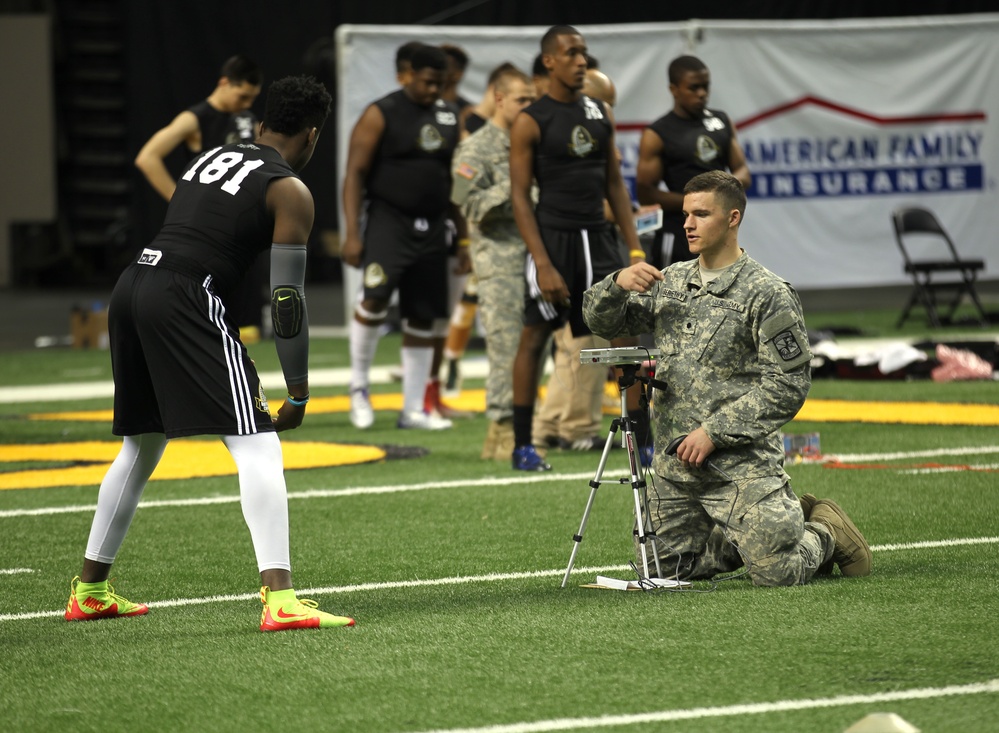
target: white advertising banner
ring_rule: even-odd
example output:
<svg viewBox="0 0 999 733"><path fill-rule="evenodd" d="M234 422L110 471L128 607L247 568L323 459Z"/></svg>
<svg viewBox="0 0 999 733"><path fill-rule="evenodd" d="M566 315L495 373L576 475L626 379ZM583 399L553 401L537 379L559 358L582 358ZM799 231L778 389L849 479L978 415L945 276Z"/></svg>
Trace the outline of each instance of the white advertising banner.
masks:
<svg viewBox="0 0 999 733"><path fill-rule="evenodd" d="M754 179L740 241L754 257L801 289L908 284L891 226L890 213L899 206L918 205L934 211L965 257L986 259L985 278L999 278L999 201L996 197L996 173L999 169L999 14L941 17L810 22L705 21L665 24L579 26L593 55L618 87L616 118L625 176L632 184L641 129L673 107L664 70L671 59L686 52L700 57L711 70L711 106L726 111L735 123ZM507 60L529 72L545 27L340 26L337 31L339 74L338 105L338 177L341 181L351 129L368 103L395 89L394 55L396 47L410 40L461 45L472 61L459 91L468 99L479 101L490 69ZM347 267L347 292L354 294L360 273Z"/></svg>
<svg viewBox="0 0 999 733"><path fill-rule="evenodd" d="M716 23L706 28L698 52L718 82L713 101L732 115L753 176L749 207L740 238L763 261L801 289L907 283L889 215L900 206L922 206L934 211L964 256L986 259L986 277L999 278L999 201L996 197L996 176L999 171L999 16L781 24Z"/></svg>

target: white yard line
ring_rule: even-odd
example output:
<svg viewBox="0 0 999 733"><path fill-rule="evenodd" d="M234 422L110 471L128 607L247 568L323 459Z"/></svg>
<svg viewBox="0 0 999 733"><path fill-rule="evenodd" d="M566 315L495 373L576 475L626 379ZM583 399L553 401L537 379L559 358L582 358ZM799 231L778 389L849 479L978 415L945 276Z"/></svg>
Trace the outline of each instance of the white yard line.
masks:
<svg viewBox="0 0 999 733"><path fill-rule="evenodd" d="M918 458L949 456L982 455L999 453L999 446L990 446L964 447L955 447L903 452L842 454L822 456L824 460L833 460L843 463L861 463L871 461L904 460Z"/></svg>
<svg viewBox="0 0 999 733"><path fill-rule="evenodd" d="M991 464L970 464L966 466L943 466L928 468L924 468L900 470L899 473L912 475L921 474L931 474L976 471L996 471L999 467L999 463Z"/></svg>
<svg viewBox="0 0 999 733"><path fill-rule="evenodd" d="M0 404L109 398L113 396L113 382L109 380L59 384L4 387L0 388ZM350 368L345 368L310 369L309 378L310 387L326 387L347 386L350 382ZM462 377L469 379L485 379L489 366L485 359L469 359L462 362ZM260 380L265 390L282 390L286 387L282 371L259 372ZM381 366L370 369L370 381L374 384L387 384L393 381L392 373L399 367Z"/></svg>
<svg viewBox="0 0 999 733"><path fill-rule="evenodd" d="M523 476L493 477L489 478L361 487L351 487L339 489L312 489L288 493L289 500L332 498L449 488L504 486L518 484L528 484L567 480L587 480L593 478L593 472L581 473L546 473ZM190 499L141 501L138 509L155 508L184 507L237 503L241 500L238 494L233 495L204 497ZM8 518L76 513L94 513L97 504L87 505L74 505L28 509L0 510L0 519ZM604 482L610 481L605 477Z"/></svg>
<svg viewBox="0 0 999 733"><path fill-rule="evenodd" d="M847 695L825 698L780 701L722 706L591 717L566 718L469 728L434 729L423 733L544 733L550 731L578 730L619 726L638 726L652 723L774 713L791 711L918 700L999 692L999 680L990 680L986 682L930 688L920 688L862 695Z"/></svg>
<svg viewBox="0 0 999 733"><path fill-rule="evenodd" d="M6 575L27 574L35 572L35 570L28 568L9 568L5 569L0 569L0 575Z"/></svg>
<svg viewBox="0 0 999 733"><path fill-rule="evenodd" d="M345 586L328 586L297 589L298 596L303 597L406 588L436 587L477 583L564 576L565 568L478 575L358 584ZM875 545L870 548L874 552L929 550L948 547L994 544L999 544L999 536L992 537L966 538L885 545ZM252 600L260 598L258 592L251 593L188 598L177 598L147 603L150 608L166 608ZM0 614L0 622L49 618L62 616L62 609L12 614ZM584 574L589 575L630 570L630 565L615 565L591 567L578 567L573 570L574 575Z"/></svg>
<svg viewBox="0 0 999 733"><path fill-rule="evenodd" d="M288 493L289 500L297 500L406 492L444 488L483 487L575 480L584 481L594 478L592 472L580 473L546 473L537 475L500 477L364 487L351 487L339 489L313 489ZM987 446L947 448L900 453L844 454L833 458L842 463L858 463L926 457L984 455L999 453L999 446ZM95 512L96 504L0 510L0 519L21 517ZM238 503L239 495L228 495L174 500L144 501L139 504L139 509L156 508L183 507ZM606 469L612 473L605 474L604 483L611 486L617 478L612 469ZM991 468L993 464L986 464L981 468ZM912 471L900 467L900 471Z"/></svg>

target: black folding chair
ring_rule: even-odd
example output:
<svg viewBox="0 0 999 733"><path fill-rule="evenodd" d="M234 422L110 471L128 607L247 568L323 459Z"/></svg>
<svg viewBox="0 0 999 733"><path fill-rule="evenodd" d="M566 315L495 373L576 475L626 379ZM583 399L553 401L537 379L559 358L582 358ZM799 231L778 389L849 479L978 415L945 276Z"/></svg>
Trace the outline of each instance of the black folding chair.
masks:
<svg viewBox="0 0 999 733"><path fill-rule="evenodd" d="M904 260L904 271L912 277L913 291L895 327L901 327L917 304L923 307L932 326L937 327L950 322L964 295L968 295L977 309L981 326L987 325L988 319L976 290L977 273L984 269L985 263L982 259L970 260L961 259L952 240L932 212L924 208L913 207L894 210L892 217L897 242ZM938 294L950 295L947 313L941 320L938 310ZM933 279L938 276L949 277L943 280ZM919 253L918 257L911 256L910 251ZM919 243L918 251L915 246L917 238ZM953 279L956 274L961 279Z"/></svg>

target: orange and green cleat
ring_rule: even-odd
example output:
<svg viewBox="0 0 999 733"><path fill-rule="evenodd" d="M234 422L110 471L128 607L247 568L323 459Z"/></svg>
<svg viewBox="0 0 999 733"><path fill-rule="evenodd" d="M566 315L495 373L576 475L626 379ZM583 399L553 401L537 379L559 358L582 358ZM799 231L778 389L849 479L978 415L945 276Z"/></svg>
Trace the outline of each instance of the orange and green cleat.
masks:
<svg viewBox="0 0 999 733"><path fill-rule="evenodd" d="M148 606L140 603L133 603L116 594L107 581L95 583L83 583L77 575L71 582L71 593L65 609L65 619L69 621L80 621L143 615L149 612Z"/></svg>
<svg viewBox="0 0 999 733"><path fill-rule="evenodd" d="M293 589L273 591L267 586L263 586L259 595L264 606L261 616L260 631L278 631L303 628L330 628L355 626L355 620L349 617L338 616L317 610L317 602L306 599L297 599Z"/></svg>

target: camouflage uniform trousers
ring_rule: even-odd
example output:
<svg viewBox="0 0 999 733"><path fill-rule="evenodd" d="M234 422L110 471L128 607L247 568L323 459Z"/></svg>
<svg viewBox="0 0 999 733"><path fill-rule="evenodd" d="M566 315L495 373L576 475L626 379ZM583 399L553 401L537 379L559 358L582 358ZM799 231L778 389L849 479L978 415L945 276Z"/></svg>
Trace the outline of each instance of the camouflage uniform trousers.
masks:
<svg viewBox="0 0 999 733"><path fill-rule="evenodd" d="M488 369L486 384L486 416L493 421L512 419L513 409L513 364L518 349L523 320L524 291L525 287L523 273L517 272L513 274L499 274L478 280L479 316L485 335Z"/></svg>
<svg viewBox="0 0 999 733"><path fill-rule="evenodd" d="M649 514L657 537L662 575L690 580L711 578L718 574L731 572L745 566L755 586L787 586L807 583L821 566L832 558L834 539L824 525L804 522L800 503L785 478L775 477L736 478L733 482L713 480L669 482L659 476L649 490ZM652 545L646 544L651 571L654 575ZM636 555L641 563L637 540Z"/></svg>

